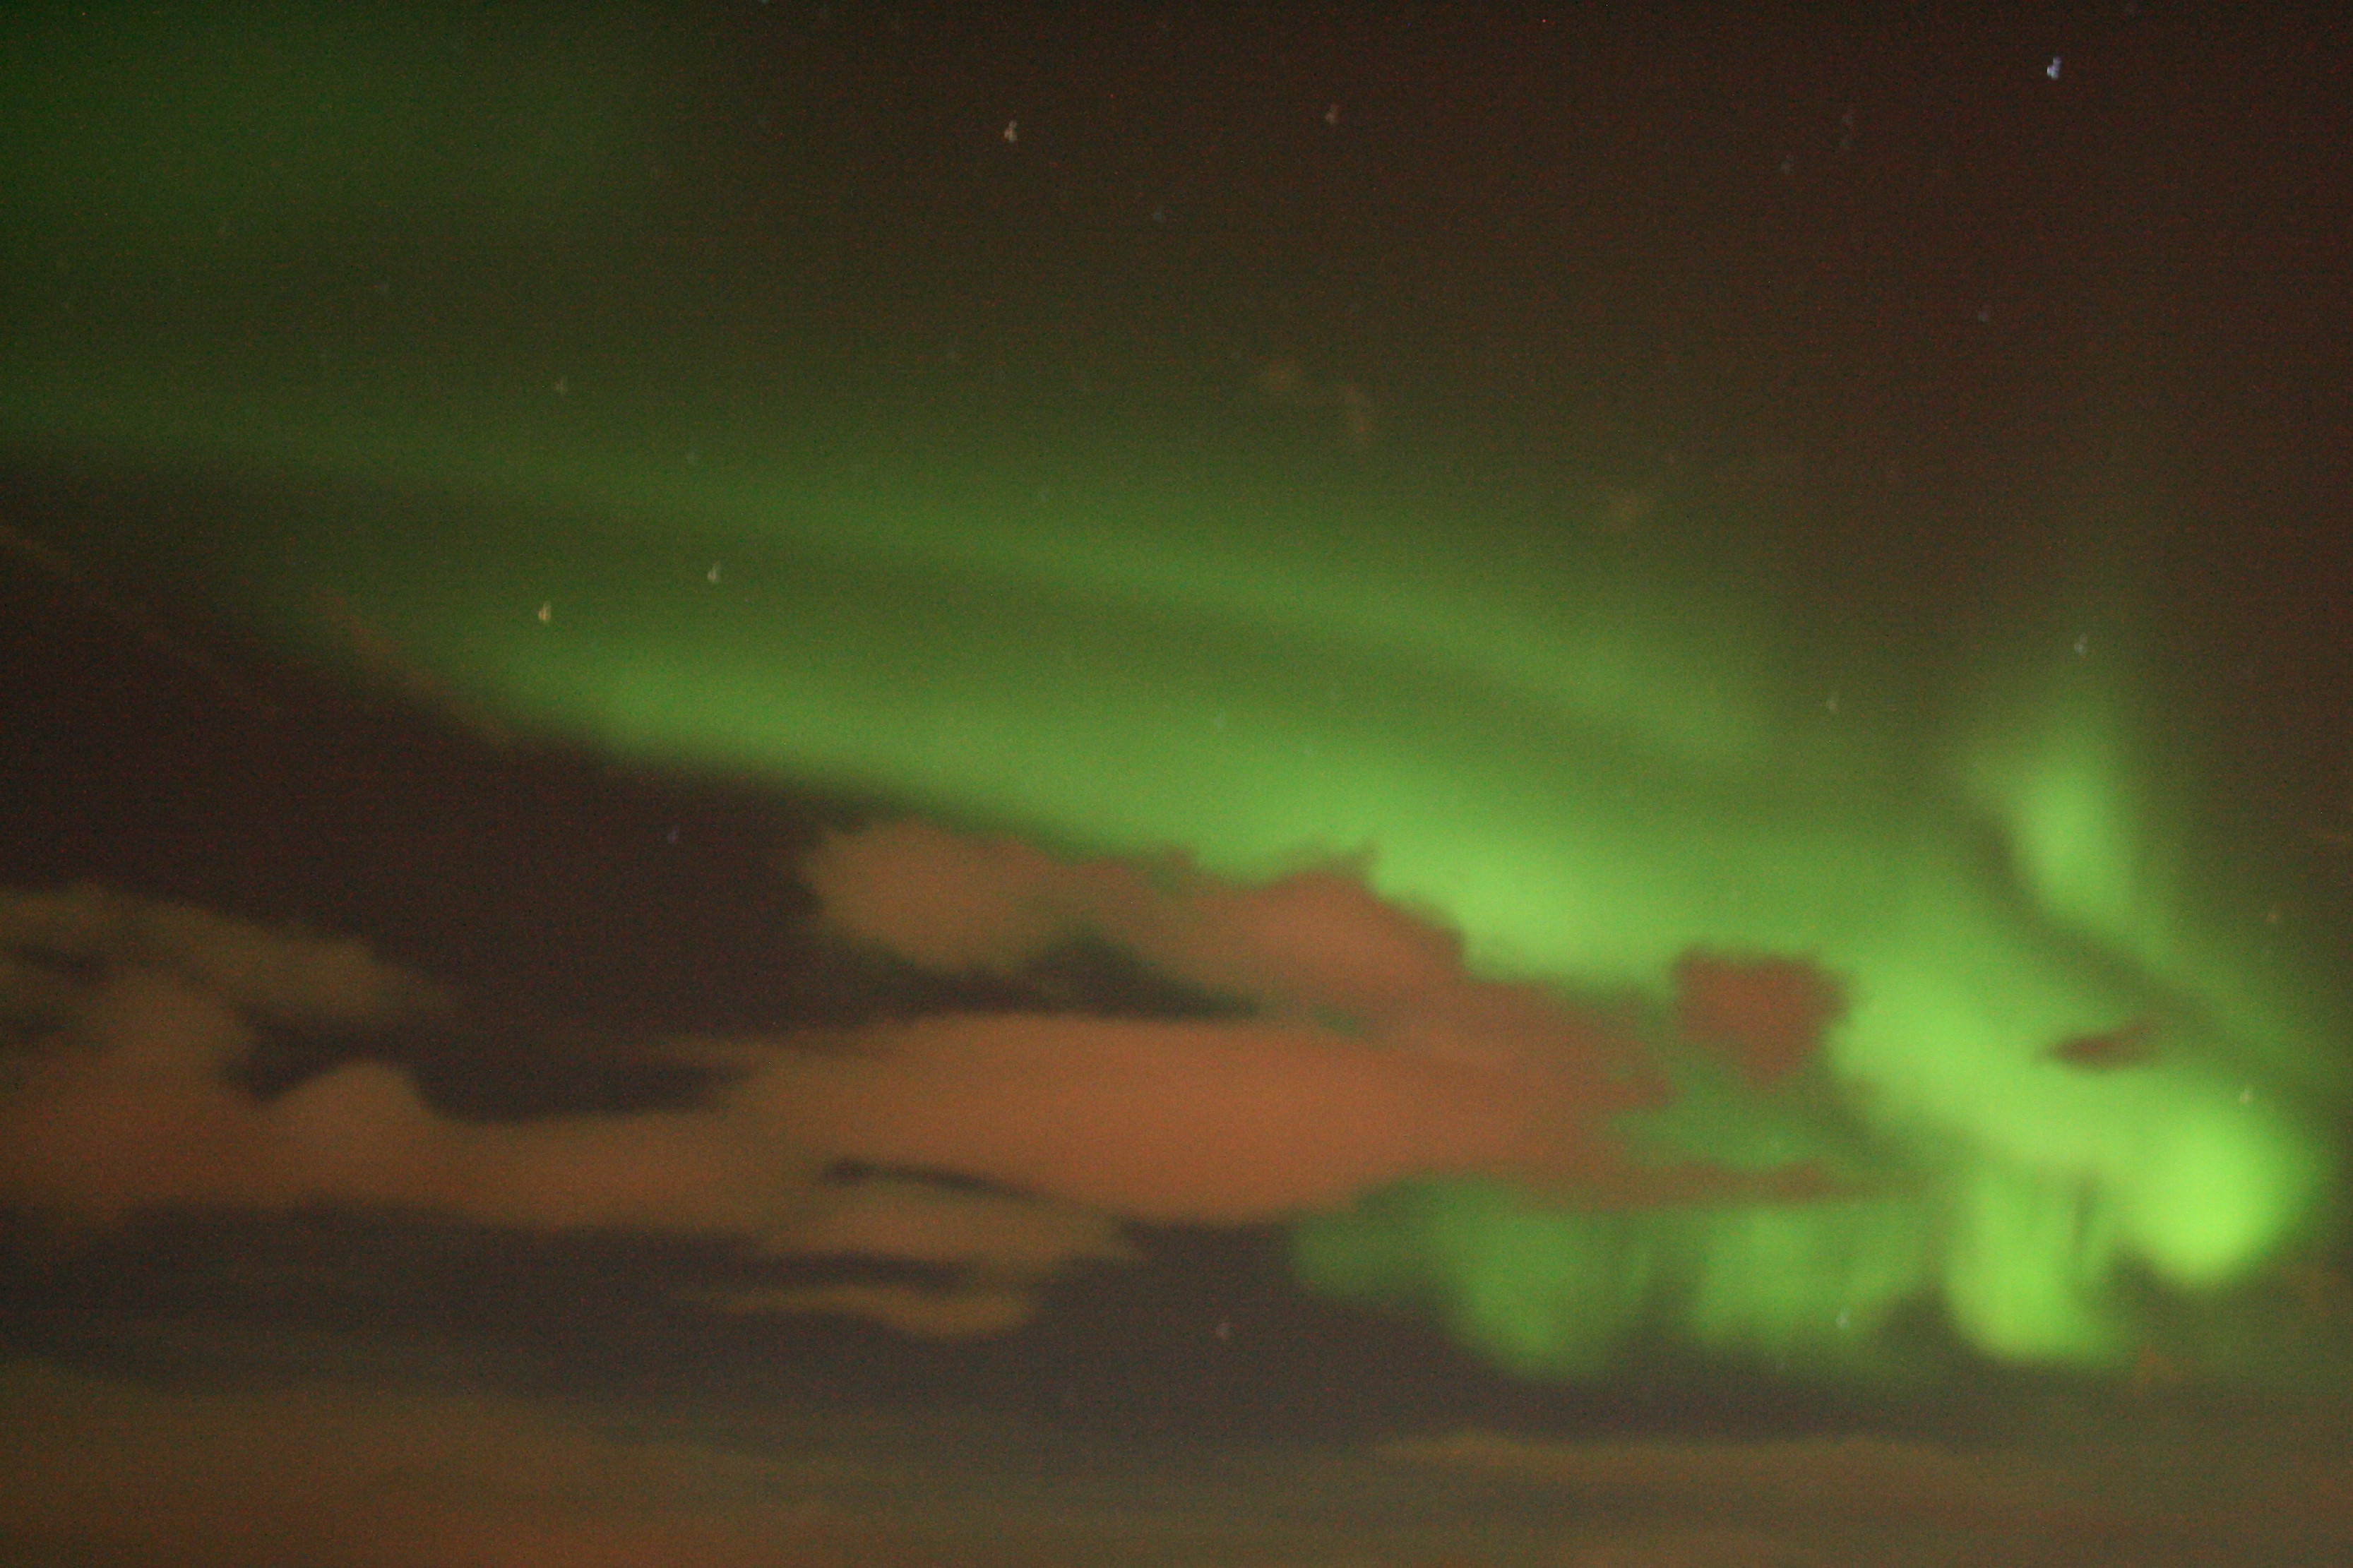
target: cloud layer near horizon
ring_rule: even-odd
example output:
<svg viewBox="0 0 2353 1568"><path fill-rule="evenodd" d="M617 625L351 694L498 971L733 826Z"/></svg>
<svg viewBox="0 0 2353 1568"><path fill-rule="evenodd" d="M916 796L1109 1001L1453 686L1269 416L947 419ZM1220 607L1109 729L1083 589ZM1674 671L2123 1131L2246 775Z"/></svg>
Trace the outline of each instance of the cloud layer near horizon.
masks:
<svg viewBox="0 0 2353 1568"><path fill-rule="evenodd" d="M1177 1560L1271 1568L1352 1563L1600 1568L1904 1568L1951 1562L1954 1542L2021 1568L2300 1563L2341 1560L2353 1533L2340 1453L2322 1431L2144 1433L2121 1421L2029 1444L1954 1445L1916 1438L1828 1436L1757 1440L1550 1441L1478 1430L1388 1443L1368 1453L1268 1454L1223 1469L1213 1494L1173 1496L1164 1472L1094 1466L1074 1489L1018 1457L1035 1435L827 1411L775 1412L716 1442L679 1423L462 1388L391 1390L350 1378L241 1387L161 1386L22 1360L0 1365L0 1547L12 1560L368 1568L432 1563L480 1568L847 1568L850 1564L1043 1565Z"/></svg>
<svg viewBox="0 0 2353 1568"><path fill-rule="evenodd" d="M1250 1016L1207 1022L1050 1014L944 1014L791 1037L675 1047L722 1055L741 1075L702 1106L501 1121L463 1121L434 1107L405 1070L381 1060L347 1061L265 1101L233 1079L264 1021L359 1029L451 1005L432 984L373 960L353 941L282 932L95 889L7 895L0 906L5 998L33 1040L0 1107L0 1201L97 1224L167 1205L386 1207L536 1229L600 1228L739 1237L780 1255L880 1258L948 1268L965 1284L946 1297L895 1285L714 1293L723 1307L860 1312L921 1333L988 1332L1020 1321L1043 1282L1075 1262L1131 1258L1123 1221L1247 1225L1330 1208L1412 1174L1492 1175L1585 1207L1803 1194L1809 1176L1647 1164L1619 1144L1609 1119L1661 1100L1665 1084L1628 1025L1528 986L1472 977L1452 935L1387 905L1344 868L1320 868L1247 888L1167 865L1063 861L1015 840L972 838L909 820L837 836L804 868L836 933L939 970L1016 972L1074 939L1103 942L1186 984L1246 1003ZM1816 1037L1822 999L1769 966L1701 963L1685 979L1687 1025L1756 1071L1782 1070Z"/></svg>
<svg viewBox="0 0 2353 1568"><path fill-rule="evenodd" d="M1256 1009L1229 1021L950 1014L769 1040L675 1043L741 1070L702 1107L492 1122L450 1116L388 1062L353 1060L265 1100L236 1078L264 1022L365 1030L451 1001L354 946L92 889L0 896L0 994L16 1047L0 1111L0 1200L83 1225L172 1206L396 1208L531 1230L593 1227L734 1237L783 1257L882 1258L943 1270L946 1287L859 1279L692 1291L722 1310L855 1315L917 1336L964 1337L1018 1327L1063 1269L1135 1257L1129 1219L1240 1223L1337 1203L1405 1173L1443 1170L1499 1175L1588 1206L1802 1191L1801 1174L1649 1165L1618 1144L1607 1119L1660 1092L1629 1023L1463 972L1451 940L1329 868L1249 889L1167 867L1069 863L1016 845L902 823L834 839L809 869L840 932L939 967L1016 970L1076 935L1112 944L1157 971ZM0 1369L1 1542L29 1552L241 1563L265 1536L276 1559L356 1568L399 1563L672 1564L1095 1561L1103 1540L1198 1542L1198 1520L1044 1526L1035 1500L845 1510L795 1447L763 1458L602 1436L558 1411L476 1395L389 1395L318 1386L231 1394L153 1390L24 1363ZM1425 1529L1430 1562L1534 1561L1570 1568L1931 1561L1957 1530L2053 1567L2122 1541L2139 1561L2285 1561L2345 1542L2345 1498L2327 1459L2246 1468L2267 1511L2167 1502L2170 1483L2110 1487L2073 1456L1977 1457L1923 1442L1545 1444L1474 1433L1331 1460L1388 1474L1350 1484L1429 1501L1507 1488L1508 1506ZM1803 1059L1837 998L1807 965L1692 956L1679 971L1673 1029L1763 1085ZM1398 1550L1396 1523L1366 1519L1300 1561ZM1228 1524L1240 1561L1277 1563L1296 1545L1250 1546L1248 1522ZM1288 1517L1272 1492L1219 1503Z"/></svg>

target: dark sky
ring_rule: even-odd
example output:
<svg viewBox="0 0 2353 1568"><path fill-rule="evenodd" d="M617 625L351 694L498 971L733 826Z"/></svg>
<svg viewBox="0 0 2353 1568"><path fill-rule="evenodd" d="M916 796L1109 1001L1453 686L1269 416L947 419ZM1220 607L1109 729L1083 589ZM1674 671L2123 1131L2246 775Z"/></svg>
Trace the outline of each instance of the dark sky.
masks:
<svg viewBox="0 0 2353 1568"><path fill-rule="evenodd" d="M79 386L262 385L343 408L480 403L565 374L622 426L756 399L846 466L1090 441L1157 472L1243 465L1485 499L1512 518L1662 497L1771 524L1697 536L1762 561L1823 634L1936 652L2000 637L2014 605L2084 566L2126 583L2271 879L2328 960L2353 954L2353 636L2345 312L2353 37L2288 9L2207 14L2123 4L2043 7L1314 6L484 8L429 19L275 6L242 32L194 8L28 7L0 29L15 107L0 109L0 300L6 467L0 474L0 882L18 890L90 880L252 921L351 936L462 999L426 1018L271 1026L245 1084L269 1097L355 1058L397 1063L440 1112L480 1123L692 1106L725 1068L649 1059L644 1042L959 1014L1227 1020L1248 1005L1099 946L1067 948L1010 973L945 973L828 938L794 868L826 832L890 816L887 800L614 762L582 745L488 737L437 690L396 678L362 689L287 654L122 538L195 539L269 508L466 507L445 493L171 464L51 436ZM2335 1417L2141 1371L2129 1388L1987 1368L1941 1344L1934 1380L1862 1394L1657 1353L1580 1386L1512 1380L1417 1323L1303 1297L1275 1227L1128 1226L1141 1259L1060 1278L1038 1319L997 1339L922 1341L866 1321L731 1315L678 1293L844 1279L933 1285L929 1265L760 1260L721 1240L543 1233L373 1212L230 1212L161 1214L65 1240L22 1216L0 1256L1 1403L60 1432L61 1473L98 1476L46 1512L17 1488L0 1540L101 1562L174 1561L164 1542L91 1522L145 1495L209 1563L238 1550L206 1495L280 1525L316 1563L960 1561L1619 1564L1928 1562L1955 1520L2033 1561L2317 1563L2353 1533L2353 1508L2325 1468ZM391 1509L372 1557L267 1479L277 1455L380 1442L438 1479ZM2292 1479L2259 1507L2232 1505L2252 1454ZM292 1489L376 1498L365 1463ZM111 959L34 963L102 991ZM1413 1458L1379 1445L1461 1432L1466 1447ZM2168 1487L2223 1467L2188 1503Z"/></svg>

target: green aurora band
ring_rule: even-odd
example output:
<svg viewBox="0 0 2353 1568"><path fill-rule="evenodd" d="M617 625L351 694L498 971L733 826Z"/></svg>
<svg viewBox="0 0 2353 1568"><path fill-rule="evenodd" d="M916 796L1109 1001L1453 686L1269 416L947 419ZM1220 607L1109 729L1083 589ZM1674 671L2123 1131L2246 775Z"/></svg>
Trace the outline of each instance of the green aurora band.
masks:
<svg viewBox="0 0 2353 1568"><path fill-rule="evenodd" d="M1776 627L1740 575L1482 523L1441 498L1195 464L1166 479L1137 452L1033 430L944 459L908 453L887 420L818 428L733 374L721 340L555 339L537 359L441 336L250 331L271 309L259 262L195 285L158 331L128 307L111 327L23 321L0 363L0 439L23 457L77 453L273 476L303 500L195 539L159 534L84 542L104 567L174 563L281 639L348 661L325 606L343 607L478 708L659 762L856 788L1083 853L1185 852L1207 869L1248 879L1360 851L1377 892L1460 928L1473 964L1594 997L1664 999L1674 961L1691 949L1809 957L1841 983L1849 1006L1817 1065L1767 1094L1742 1089L1703 1060L1676 1064L1680 1100L1627 1128L1645 1149L1756 1170L1817 1161L1871 1196L1609 1213L1543 1208L1490 1184L1419 1181L1297 1225L1296 1266L1312 1288L1429 1310L1489 1357L1530 1373L1599 1373L1642 1335L1831 1373L1879 1367L1907 1309L1927 1302L1978 1352L2023 1363L2127 1364L2143 1297L2208 1298L2248 1279L2327 1219L2337 1172L2311 1108L2335 1092L2333 997L2281 975L2200 900L2168 826L2187 789L2147 735L2155 700L2118 660L2070 659L2063 636L1967 679L1958 703L1900 720L1826 713L1822 647ZM2052 1047L2154 1018L2161 1031L2150 1059L2091 1069ZM322 341L371 373L338 381L312 367Z"/></svg>
<svg viewBox="0 0 2353 1568"><path fill-rule="evenodd" d="M1967 1342L1997 1357L2098 1362L2128 1346L2113 1299L2128 1265L2189 1292L2229 1285L2291 1240L2331 1184L2330 1162L2281 1091L2298 1015L2178 910L2152 904L2111 732L2079 707L1968 749L1777 740L1775 704L1728 700L1771 664L1726 634L1704 595L1657 607L1630 589L1564 615L1574 564L1422 552L1363 515L1269 531L1266 496L1206 494L1121 515L1079 499L1049 511L976 484L966 506L807 496L786 474L719 476L618 447L592 454L529 442L502 485L512 504L435 526L331 500L332 518L206 541L219 581L287 635L339 654L319 606L342 602L477 704L648 758L853 787L1092 854L1184 850L1204 868L1246 879L1364 850L1377 891L1459 925L1474 963L1596 995L1663 995L1673 962L1690 948L1809 956L1842 982L1850 1006L1819 1071L1768 1097L1744 1093L1685 1063L1678 1105L1648 1119L1651 1142L1748 1169L1812 1159L1885 1188L1871 1199L1609 1215L1539 1210L1482 1186L1431 1182L1300 1226L1299 1268L1319 1289L1425 1301L1487 1352L1519 1369L1590 1373L1664 1311L1702 1345L1836 1365L1870 1363L1875 1331L1908 1301L1936 1296ZM2159 1017L2166 1047L2150 1061L2099 1071L2052 1058L2053 1046ZM284 440L273 453L221 434L206 454L305 469L320 461L292 415L223 422ZM419 459L368 477L439 486L484 468L414 429ZM1716 626L1722 679L1695 652L1694 626ZM162 538L117 546L149 562L174 548ZM596 531L582 516L663 520Z"/></svg>

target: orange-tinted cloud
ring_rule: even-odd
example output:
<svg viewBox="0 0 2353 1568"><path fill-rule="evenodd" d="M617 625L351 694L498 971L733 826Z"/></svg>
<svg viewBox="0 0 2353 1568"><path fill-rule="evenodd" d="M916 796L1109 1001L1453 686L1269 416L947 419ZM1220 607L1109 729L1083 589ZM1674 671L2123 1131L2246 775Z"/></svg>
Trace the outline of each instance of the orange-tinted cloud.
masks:
<svg viewBox="0 0 2353 1568"><path fill-rule="evenodd" d="M1417 1172L1525 1171L1567 1180L1587 1170L1606 1177L1607 1162L1588 1149L1589 1123L1538 1075L1472 1068L1296 1026L1020 1016L927 1019L878 1032L849 1054L787 1057L744 1088L736 1102L802 1140L860 1163L949 1170L1025 1191L1155 1222L1248 1223L1333 1205Z"/></svg>
<svg viewBox="0 0 2353 1568"><path fill-rule="evenodd" d="M446 1007L450 1000L438 986L374 957L364 942L347 935L322 936L298 930L266 928L196 907L144 898L87 883L51 892L0 891L0 990L11 1001L46 997L53 1007L67 1004L53 986L42 984L41 961L61 962L68 969L98 965L151 970L180 976L196 989L245 1011L281 1022L357 1028Z"/></svg>
<svg viewBox="0 0 2353 1568"><path fill-rule="evenodd" d="M814 1190L797 1217L765 1233L765 1245L779 1251L821 1257L875 1257L935 1266L957 1266L1039 1275L1078 1260L1128 1261L1136 1256L1113 1222L1098 1211L1047 1204L1003 1194L945 1187L931 1182L877 1176L845 1184L827 1184Z"/></svg>
<svg viewBox="0 0 2353 1568"><path fill-rule="evenodd" d="M484 1223L557 1228L596 1226L754 1233L779 1216L813 1172L807 1156L772 1142L756 1144L729 1118L689 1111L566 1118L521 1124L463 1123L432 1110L400 1070L366 1061L333 1069L269 1103L259 1101L222 1075L254 1045L249 1029L227 1004L172 976L135 968L111 976L93 990L72 1042L27 1060L0 1107L0 1194L19 1205L101 1222L169 1204L283 1207L319 1204L427 1208Z"/></svg>
<svg viewBox="0 0 2353 1568"><path fill-rule="evenodd" d="M834 837L811 858L806 876L842 930L924 964L1009 970L1083 932L1198 987L1250 1000L1282 1020L1344 1024L1352 1035L1415 1055L1499 1068L1540 1068L1576 1079L1600 1113L1648 1105L1665 1091L1639 1040L1612 1018L1569 1008L1544 987L1474 978L1464 966L1459 936L1385 902L1345 866L1306 870L1256 887L1206 877L1176 862L1061 861L1016 839L964 837L928 823L907 819Z"/></svg>
<svg viewBox="0 0 2353 1568"><path fill-rule="evenodd" d="M1826 1033L1844 1012L1844 999L1835 985L1811 965L1778 956L1737 958L1696 952L1686 954L1675 966L1678 1029L1686 1039L1729 1055L1744 1079L1753 1087L1766 1088L1797 1069L1817 1051Z"/></svg>
<svg viewBox="0 0 2353 1568"><path fill-rule="evenodd" d="M805 872L838 927L922 963L1010 970L1081 934L1117 946L1165 973L1261 1007L1257 1021L1208 1025L1055 1019L929 1020L870 1037L846 1057L786 1066L790 1089L754 1090L811 1109L817 1120L804 1135L879 1161L937 1164L1145 1217L1219 1222L1265 1217L1335 1204L1405 1174L1492 1173L1588 1205L1811 1195L1821 1186L1810 1172L1741 1178L1701 1164L1658 1169L1630 1159L1610 1127L1618 1113L1660 1102L1667 1086L1630 1026L1535 985L1483 979L1467 971L1457 936L1385 902L1344 867L1308 870L1253 888L1204 876L1177 862L1064 861L1014 839L965 837L928 823L902 820L838 837L813 857ZM1801 963L1698 962L1685 970L1709 1043L1777 1072L1811 1050L1836 1010L1835 992Z"/></svg>
<svg viewBox="0 0 2353 1568"><path fill-rule="evenodd" d="M1000 1333L1019 1326L1036 1315L1041 1283L1077 1263L1134 1261L1140 1255L1121 1235L1118 1221L1102 1212L1008 1194L968 1190L920 1180L871 1175L853 1181L822 1183L809 1190L798 1216L761 1238L771 1252L826 1258L880 1258L949 1269L952 1282L940 1288L865 1281L686 1291L685 1297L737 1314L829 1314L866 1318L923 1338L959 1338Z"/></svg>
<svg viewBox="0 0 2353 1568"><path fill-rule="evenodd" d="M742 1237L779 1255L876 1258L945 1267L955 1278L938 1291L851 1285L730 1291L730 1307L864 1311L894 1322L1004 1326L1057 1270L1129 1257L1121 1221L1253 1224L1336 1205L1413 1174L1490 1175L1588 1206L1813 1194L1810 1172L1739 1175L1700 1164L1651 1167L1620 1146L1611 1119L1665 1092L1630 1027L1539 988L1470 974L1454 935L1387 904L1344 868L1321 868L1254 888L1209 878L1180 865L1061 860L1029 846L907 821L838 837L813 857L806 874L836 929L934 967L1017 970L1078 935L1121 948L1148 967L1257 1008L1247 1019L1166 1021L1071 1015L942 1015L829 1035L724 1047L741 1077L700 1108L483 1122L444 1115L393 1065L346 1063L265 1103L227 1076L255 1047L252 1016L358 1026L446 1003L431 986L374 961L354 942L264 931L219 916L90 889L0 900L0 946L23 957L0 973L10 1009L48 1016L55 1031L0 1099L0 1201L101 1223L164 1205L391 1207L539 1230L603 1228ZM1686 1023L1774 1069L1809 1046L1825 1016L1800 965L1685 966ZM991 1184L979 1194L891 1171Z"/></svg>
<svg viewBox="0 0 2353 1568"><path fill-rule="evenodd" d="M1035 1288L991 1282L985 1279L939 1290L887 1282L858 1281L762 1289L685 1292L685 1298L732 1314L842 1316L868 1320L917 1338L958 1339L997 1335L1020 1327L1038 1316L1040 1297Z"/></svg>

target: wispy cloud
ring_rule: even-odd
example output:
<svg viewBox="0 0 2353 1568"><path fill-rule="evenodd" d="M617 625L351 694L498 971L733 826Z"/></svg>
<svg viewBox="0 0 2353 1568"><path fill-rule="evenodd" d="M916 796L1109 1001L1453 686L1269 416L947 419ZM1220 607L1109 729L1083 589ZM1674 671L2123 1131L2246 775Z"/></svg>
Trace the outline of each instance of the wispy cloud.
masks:
<svg viewBox="0 0 2353 1568"><path fill-rule="evenodd" d="M1591 1206L1774 1194L1789 1181L1633 1160L1609 1127L1617 1112L1658 1102L1664 1086L1628 1025L1528 986L1472 977L1451 934L1385 904L1345 868L1317 868L1250 888L1176 866L1066 861L1016 840L967 838L917 821L838 837L807 870L837 931L937 969L1014 971L1082 935L1181 982L1246 1004L1250 1016L1206 1021L1028 1014L945 1015L720 1047L741 1075L700 1106L487 1122L446 1114L388 1061L348 1060L268 1100L237 1080L266 1021L363 1031L452 1005L432 984L375 960L355 941L266 930L215 914L95 889L10 894L0 904L7 994L31 1044L0 1107L0 1199L90 1223L172 1205L392 1207L526 1229L603 1228L740 1238L777 1256L881 1258L947 1268L963 1283L939 1293L898 1284L733 1289L712 1298L732 1308L860 1312L923 1332L989 1331L1019 1321L1042 1282L1074 1264L1131 1258L1122 1221L1252 1224L1331 1207L1411 1174L1491 1174Z"/></svg>

